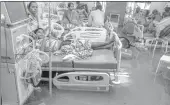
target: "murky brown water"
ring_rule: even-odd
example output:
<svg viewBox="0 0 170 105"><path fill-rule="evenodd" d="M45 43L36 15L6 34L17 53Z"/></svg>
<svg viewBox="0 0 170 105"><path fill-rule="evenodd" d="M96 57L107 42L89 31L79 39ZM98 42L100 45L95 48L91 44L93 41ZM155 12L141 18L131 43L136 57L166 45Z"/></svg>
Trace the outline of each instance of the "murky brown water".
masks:
<svg viewBox="0 0 170 105"><path fill-rule="evenodd" d="M43 86L42 88L42 92L36 92L35 94L38 98L39 102L37 105L88 105L170 105L168 98L169 98L165 93L164 91L162 78L158 75L156 83L153 83L154 77L152 73L150 73L151 69L155 69L156 65L157 65L159 56L157 55L155 58L154 62L153 67L151 67L150 58L146 55L139 55L139 56L138 60L123 60L121 66L123 69L123 71L121 75L119 75L121 83L120 85L116 85L112 87L111 86L110 92L92 92L72 91L58 90L54 85L53 90L53 95L54 96L50 97L48 91L48 86ZM32 103L32 104L29 105L36 105ZM165 103L163 104L160 103Z"/></svg>

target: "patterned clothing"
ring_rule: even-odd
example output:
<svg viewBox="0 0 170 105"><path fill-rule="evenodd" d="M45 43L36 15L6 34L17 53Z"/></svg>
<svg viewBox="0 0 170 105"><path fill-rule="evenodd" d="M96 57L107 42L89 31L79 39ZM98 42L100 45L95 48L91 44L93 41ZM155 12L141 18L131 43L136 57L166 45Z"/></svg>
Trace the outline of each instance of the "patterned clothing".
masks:
<svg viewBox="0 0 170 105"><path fill-rule="evenodd" d="M62 46L60 50L61 50L61 53L59 54L63 55L67 55L71 54L76 56L81 59L85 59L91 56L92 56L93 50L91 48L91 43L87 40L77 40L75 41L69 45L66 45Z"/></svg>
<svg viewBox="0 0 170 105"><path fill-rule="evenodd" d="M28 24L28 29L31 33L32 32L38 28L39 26L39 18L37 17L38 18L33 17L35 16L29 15L30 20Z"/></svg>

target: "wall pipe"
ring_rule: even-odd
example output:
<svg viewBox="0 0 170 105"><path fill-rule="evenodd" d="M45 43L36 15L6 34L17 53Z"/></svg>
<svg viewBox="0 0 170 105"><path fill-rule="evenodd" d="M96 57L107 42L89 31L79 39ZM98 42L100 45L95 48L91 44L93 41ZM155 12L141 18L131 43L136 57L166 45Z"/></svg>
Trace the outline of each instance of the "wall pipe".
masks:
<svg viewBox="0 0 170 105"><path fill-rule="evenodd" d="M50 47L49 48L49 93L52 97L52 67L51 56L52 54L51 49L52 51L51 47ZM50 4L51 4L49 1L49 21L48 19L49 23L49 42L51 42L51 11ZM51 45L51 43L49 43L49 46L52 46Z"/></svg>

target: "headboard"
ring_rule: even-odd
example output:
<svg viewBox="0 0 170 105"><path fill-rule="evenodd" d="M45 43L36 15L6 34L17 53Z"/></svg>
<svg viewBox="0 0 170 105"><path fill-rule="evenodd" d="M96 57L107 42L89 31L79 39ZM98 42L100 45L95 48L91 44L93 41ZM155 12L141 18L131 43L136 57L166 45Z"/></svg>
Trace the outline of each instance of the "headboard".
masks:
<svg viewBox="0 0 170 105"><path fill-rule="evenodd" d="M77 27L73 29L72 29L69 33L64 36L65 41L67 38L67 36L71 36L70 35L76 38L77 39L88 39L92 42L105 42L107 33L107 30L105 28L101 28L89 27Z"/></svg>

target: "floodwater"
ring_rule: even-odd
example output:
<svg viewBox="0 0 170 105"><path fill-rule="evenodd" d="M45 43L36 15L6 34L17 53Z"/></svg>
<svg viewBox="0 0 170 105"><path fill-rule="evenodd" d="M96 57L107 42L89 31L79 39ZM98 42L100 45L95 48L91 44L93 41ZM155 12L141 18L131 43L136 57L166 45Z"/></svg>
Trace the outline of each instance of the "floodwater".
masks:
<svg viewBox="0 0 170 105"><path fill-rule="evenodd" d="M37 97L33 99L29 105L170 105L170 98L166 93L164 90L163 79L161 76L157 76L157 79L155 84L154 81L154 76L152 72L150 71L155 70L162 53L159 53L155 55L155 57L152 64L151 62L151 58L152 57L147 54L140 54L138 58L136 59L122 60L121 64L122 74L118 76L120 77L121 84L112 86L110 89L110 92L90 92L74 91L58 90L54 85L53 88L53 94L51 97L49 94L48 85L43 85L42 87L42 91L40 92L35 92L35 97Z"/></svg>

